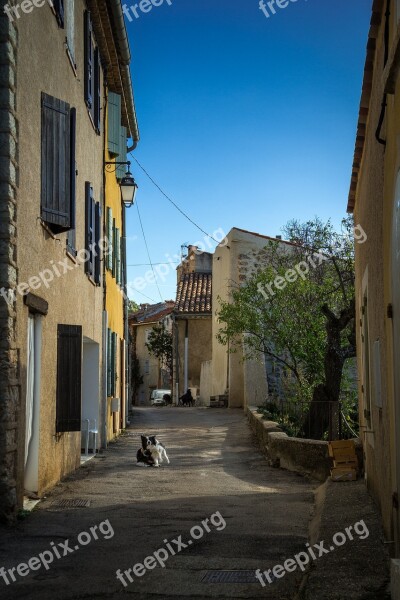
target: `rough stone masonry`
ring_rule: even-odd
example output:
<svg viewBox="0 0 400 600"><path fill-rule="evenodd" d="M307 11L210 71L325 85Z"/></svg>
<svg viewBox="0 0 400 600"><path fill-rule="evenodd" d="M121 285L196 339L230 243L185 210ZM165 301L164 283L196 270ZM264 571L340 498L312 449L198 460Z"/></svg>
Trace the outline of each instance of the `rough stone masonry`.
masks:
<svg viewBox="0 0 400 600"><path fill-rule="evenodd" d="M5 0L0 0L0 287L14 288L17 281L17 266L16 262L17 242L16 220L17 200L18 136L18 129L15 104L18 32L16 25L10 21L4 13ZM1 297L0 302L0 521L11 521L15 516L18 506L16 487L18 465L17 461L18 441L17 431L20 406L20 393L18 369L18 352L15 344L16 320L15 301L10 305Z"/></svg>

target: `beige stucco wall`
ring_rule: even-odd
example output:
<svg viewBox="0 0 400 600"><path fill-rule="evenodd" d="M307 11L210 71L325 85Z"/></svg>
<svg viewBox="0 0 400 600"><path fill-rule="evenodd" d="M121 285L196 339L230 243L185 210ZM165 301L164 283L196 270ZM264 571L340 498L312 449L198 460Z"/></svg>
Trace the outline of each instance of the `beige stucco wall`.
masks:
<svg viewBox="0 0 400 600"><path fill-rule="evenodd" d="M228 348L221 345L216 338L219 328L217 313L220 305L219 297L223 301L229 301L231 286L243 284L260 262L259 252L267 245L268 240L260 236L238 230L234 228L228 233L226 245L216 247L213 263L213 291L212 295L213 317L212 348L212 367L213 395L223 395L229 389L229 407L243 407L257 395L263 395L266 390L266 375L261 363L251 360L244 364L242 350L229 354Z"/></svg>
<svg viewBox="0 0 400 600"><path fill-rule="evenodd" d="M201 367L200 380L200 389L199 404L203 406L210 406L210 398L212 394L212 361L210 360L202 363Z"/></svg>
<svg viewBox="0 0 400 600"><path fill-rule="evenodd" d="M398 144L400 132L400 97L398 84L395 98L389 95L387 114L381 136L387 140L386 150L374 140L384 92L382 84L383 60L383 21L377 43L372 94L366 132L366 139L359 180L354 215L356 225L360 223L369 238L365 244L356 244L356 275L357 333L360 411L361 430L364 447L367 485L381 509L385 533L388 539L399 538L398 517L392 505L392 494L397 489L394 445L396 441L395 433L392 328L392 322L387 316L387 305L392 302L391 285L391 266L392 220L395 182L400 163ZM363 388L365 384L363 370L361 317L363 295L366 291L368 298L368 309L367 313L370 341L371 404L371 420L369 424L364 417ZM381 385L383 404L382 409L376 405L374 368L372 346L376 340L380 340ZM400 440L397 435L397 445Z"/></svg>
<svg viewBox="0 0 400 600"><path fill-rule="evenodd" d="M189 343L188 348L188 387L197 389L200 388L200 380L202 363L211 360L211 352L212 346L211 342L212 330L212 326L211 317L203 318L188 318L189 325L188 334ZM180 397L186 391L184 388L184 358L185 336L185 318L180 318L176 320L178 331L179 375L179 393Z"/></svg>
<svg viewBox="0 0 400 600"><path fill-rule="evenodd" d="M41 166L41 96L42 91L67 102L77 108L77 129L76 152L77 167L76 242L78 250L84 248L84 192L85 180L92 183L96 200L101 201L103 178L103 137L95 134L84 101L84 52L83 47L84 1L75 0L76 19L75 54L77 65L77 77L73 72L65 50L65 30L60 29L47 2L43 8L36 8L29 14L23 14L19 21L19 45L17 101L20 136L19 158L21 167L19 178L18 235L21 242L18 246L19 282L24 282L51 265L66 258L66 233L61 233L53 240L40 224ZM102 330L103 290L89 282L82 265L76 267L72 260L67 259L74 269L54 280L47 290L44 285L33 292L49 302L49 313L43 320L39 490L42 494L63 476L79 465L81 441L80 433L66 433L55 437L56 403L57 324L74 324L83 326L83 335L102 346ZM28 310L19 296L17 303L18 330L23 402L26 394L26 354ZM20 476L23 477L23 465L20 465ZM21 421L22 433L25 424Z"/></svg>

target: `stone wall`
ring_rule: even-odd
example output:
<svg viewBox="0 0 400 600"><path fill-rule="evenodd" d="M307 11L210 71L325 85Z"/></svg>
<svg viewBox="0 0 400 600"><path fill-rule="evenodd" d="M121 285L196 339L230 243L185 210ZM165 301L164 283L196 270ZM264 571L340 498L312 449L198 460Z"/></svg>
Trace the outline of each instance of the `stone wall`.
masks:
<svg viewBox="0 0 400 600"><path fill-rule="evenodd" d="M6 2L0 0L0 288L10 289L15 287L17 280L16 233L16 205L18 149L15 97L17 57L17 28L4 13L3 9ZM13 520L18 508L17 487L17 465L18 442L17 427L20 404L20 392L18 376L18 353L15 342L16 322L15 301L8 302L0 295L0 520L5 522Z"/></svg>
<svg viewBox="0 0 400 600"><path fill-rule="evenodd" d="M264 420L261 414L257 414L257 409L249 406L247 413L250 425L258 440L261 450L266 456L270 465L275 467L279 467L308 476L319 481L324 481L330 476L331 462L328 452L328 442L288 437L279 427L276 423ZM360 443L355 443L360 466L363 462L362 447Z"/></svg>

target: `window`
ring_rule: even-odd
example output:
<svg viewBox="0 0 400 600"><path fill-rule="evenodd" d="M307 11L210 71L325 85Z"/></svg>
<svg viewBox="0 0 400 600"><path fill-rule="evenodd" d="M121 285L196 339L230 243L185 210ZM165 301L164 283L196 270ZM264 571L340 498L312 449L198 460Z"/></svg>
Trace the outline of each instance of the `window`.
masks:
<svg viewBox="0 0 400 600"><path fill-rule="evenodd" d="M117 346L118 338L117 334L108 329L107 332L107 397L115 397L116 393L117 369Z"/></svg>
<svg viewBox="0 0 400 600"><path fill-rule="evenodd" d="M84 86L84 95L86 104L94 126L98 134L100 134L101 126L101 65L99 49L94 46L93 31L90 12L86 11L84 17L84 59L85 63Z"/></svg>
<svg viewBox="0 0 400 600"><path fill-rule="evenodd" d="M85 248L88 254L85 263L85 273L94 280L96 284L100 284L100 250L99 246L100 234L100 204L95 202L93 194L93 189L90 183L86 181L85 188L85 213L86 217L85 222Z"/></svg>
<svg viewBox="0 0 400 600"><path fill-rule="evenodd" d="M72 62L75 66L75 0L66 0L66 37L67 49Z"/></svg>
<svg viewBox="0 0 400 600"><path fill-rule="evenodd" d="M112 233L113 245L112 266L112 274L115 279L116 276L116 272L117 262L116 258L117 250L117 235L116 222L115 217L112 222Z"/></svg>
<svg viewBox="0 0 400 600"><path fill-rule="evenodd" d="M116 281L119 286L121 283L121 243L120 232L118 228L116 228L116 253L115 251L116 257Z"/></svg>
<svg viewBox="0 0 400 600"><path fill-rule="evenodd" d="M52 3L57 22L60 28L64 28L64 0L52 0ZM67 0L67 5L69 2L69 0Z"/></svg>
<svg viewBox="0 0 400 600"><path fill-rule="evenodd" d="M146 359L145 362L145 368L144 370L145 374L149 374L150 370L150 368L149 359Z"/></svg>
<svg viewBox="0 0 400 600"><path fill-rule="evenodd" d="M57 380L56 403L56 433L81 431L81 401L82 375L81 371L82 355L82 326L64 325L59 324L57 334Z"/></svg>
<svg viewBox="0 0 400 600"><path fill-rule="evenodd" d="M74 202L74 171L71 167L71 161L75 154L75 133L76 121L74 109L71 109L69 104L42 93L41 154L41 218L47 223L54 233L71 230L73 220L72 209Z"/></svg>
<svg viewBox="0 0 400 600"><path fill-rule="evenodd" d="M118 162L127 162L127 131L126 127L120 126L120 140L118 156ZM122 179L126 173L126 165L121 165L117 167L116 176L118 179Z"/></svg>

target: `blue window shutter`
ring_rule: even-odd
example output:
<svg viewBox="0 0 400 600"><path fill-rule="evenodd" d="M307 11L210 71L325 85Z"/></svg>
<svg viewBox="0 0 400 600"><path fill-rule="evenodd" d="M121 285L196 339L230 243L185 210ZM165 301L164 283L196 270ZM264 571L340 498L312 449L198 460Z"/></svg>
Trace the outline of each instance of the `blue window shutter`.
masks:
<svg viewBox="0 0 400 600"><path fill-rule="evenodd" d="M112 332L108 327L107 332L107 395L109 398L112 394Z"/></svg>
<svg viewBox="0 0 400 600"><path fill-rule="evenodd" d="M118 162L127 162L127 131L126 127L121 126L120 129L120 144ZM120 165L116 171L116 178L121 179L126 175L126 165Z"/></svg>
<svg viewBox="0 0 400 600"><path fill-rule="evenodd" d="M107 268L112 271L113 263L113 230L112 228L113 224L112 209L109 207L107 207L107 235L108 243L107 264Z"/></svg>
<svg viewBox="0 0 400 600"><path fill-rule="evenodd" d="M116 256L116 280L117 284L121 284L121 245L120 232L118 228L116 230L116 246L115 250Z"/></svg>
<svg viewBox="0 0 400 600"><path fill-rule="evenodd" d="M109 92L108 97L108 149L111 155L115 157L119 156L121 141L120 139L121 135L121 96L112 92Z"/></svg>

